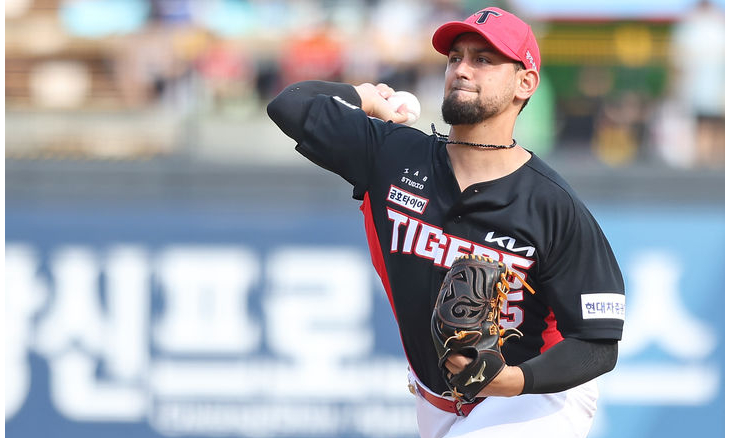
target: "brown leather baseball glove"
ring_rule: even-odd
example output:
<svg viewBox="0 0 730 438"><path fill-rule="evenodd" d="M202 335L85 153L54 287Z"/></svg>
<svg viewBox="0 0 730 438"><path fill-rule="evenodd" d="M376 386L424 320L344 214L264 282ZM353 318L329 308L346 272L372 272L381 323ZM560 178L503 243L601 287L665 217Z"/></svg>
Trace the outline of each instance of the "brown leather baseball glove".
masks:
<svg viewBox="0 0 730 438"><path fill-rule="evenodd" d="M500 310L510 288L509 281L516 275L502 263L487 257L470 255L456 259L442 283L432 316L432 338L439 357L439 364L452 396L465 402L472 402L480 391L489 384L504 367L505 363L500 348L506 338L523 335L516 329L504 330L499 326ZM446 369L445 364L448 355L453 353L461 354L473 360L459 374L452 374ZM520 278L524 286L534 295L535 291Z"/></svg>

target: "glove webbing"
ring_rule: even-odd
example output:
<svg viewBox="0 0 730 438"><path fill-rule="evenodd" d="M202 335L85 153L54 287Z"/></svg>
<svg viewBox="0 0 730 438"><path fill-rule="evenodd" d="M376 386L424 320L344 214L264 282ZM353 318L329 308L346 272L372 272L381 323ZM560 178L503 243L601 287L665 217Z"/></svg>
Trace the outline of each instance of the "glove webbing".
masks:
<svg viewBox="0 0 730 438"><path fill-rule="evenodd" d="M536 292L527 282L508 267L507 266L505 272L500 274L500 281L496 284L497 292L497 305L494 307L500 309L500 316L503 302L507 299L507 292L511 289L508 278L518 278L523 286L532 294ZM499 318L495 318L495 322L490 328L490 335L496 335L498 330L499 336L498 345L501 347L507 339L515 336L519 337L523 336L522 332L515 328L509 329L504 329L500 328L497 322ZM479 331L465 331L456 332L454 336L449 337L444 343L445 348L451 340L460 340L469 334L476 335L480 338L483 334ZM465 258L474 259L491 263L495 262L490 256L480 256L472 254L455 259L454 261ZM505 265L501 262L497 262L500 267Z"/></svg>

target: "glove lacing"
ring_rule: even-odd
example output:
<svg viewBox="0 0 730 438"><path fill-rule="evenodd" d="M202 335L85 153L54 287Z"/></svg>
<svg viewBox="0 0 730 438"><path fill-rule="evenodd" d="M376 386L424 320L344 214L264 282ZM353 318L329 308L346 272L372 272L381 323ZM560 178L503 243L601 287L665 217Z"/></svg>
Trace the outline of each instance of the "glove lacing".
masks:
<svg viewBox="0 0 730 438"><path fill-rule="evenodd" d="M510 284L510 280L519 279L521 283L531 294L535 294L535 290L520 276L518 275L508 267L505 267L505 272L500 274L500 280L496 285L497 293L496 302L494 308L499 309L500 317L502 314L502 304L507 298L507 294L511 289ZM504 329L499 326L499 318L494 318L490 330L490 335L499 335L498 345L501 347L507 339L514 337L522 337L523 333L515 328ZM479 331L475 331L465 330L456 332L444 342L444 348L452 340L460 340L469 335L477 335L479 339L483 334ZM460 258L470 258L493 263L494 261L491 257L485 256L468 255ZM505 266L503 262L498 262L499 267Z"/></svg>
<svg viewBox="0 0 730 438"><path fill-rule="evenodd" d="M519 279L521 283L533 296L536 292L522 277L518 275L508 267L505 267L505 272L500 274L500 279L496 285L497 293L495 308L499 309L499 315L502 316L502 304L507 298L507 294L511 289L510 284L510 280ZM499 318L494 318L490 327L490 335L499 335L498 344L501 347L507 339L514 337L522 337L523 333L515 328L504 329L499 326ZM480 339L482 335L481 331L464 330L456 332L444 342L444 347L447 347L448 343L453 340L460 340L469 335L477 335ZM463 394L454 389L446 391L441 394L442 397L451 397L462 403ZM458 258L471 258L492 263L495 262L491 257L472 255L463 256ZM503 262L498 262L499 267L505 266Z"/></svg>

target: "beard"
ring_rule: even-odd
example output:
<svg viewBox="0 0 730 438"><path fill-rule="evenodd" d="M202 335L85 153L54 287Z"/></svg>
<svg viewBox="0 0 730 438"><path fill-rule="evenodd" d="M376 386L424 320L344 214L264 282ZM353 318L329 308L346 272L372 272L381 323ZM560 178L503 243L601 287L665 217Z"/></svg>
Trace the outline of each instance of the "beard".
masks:
<svg viewBox="0 0 730 438"><path fill-rule="evenodd" d="M443 99L441 109L444 122L450 125L471 125L481 123L499 113L507 102L507 94L502 99L495 97L485 102L481 101L478 96L471 100L459 100L458 93L452 92Z"/></svg>

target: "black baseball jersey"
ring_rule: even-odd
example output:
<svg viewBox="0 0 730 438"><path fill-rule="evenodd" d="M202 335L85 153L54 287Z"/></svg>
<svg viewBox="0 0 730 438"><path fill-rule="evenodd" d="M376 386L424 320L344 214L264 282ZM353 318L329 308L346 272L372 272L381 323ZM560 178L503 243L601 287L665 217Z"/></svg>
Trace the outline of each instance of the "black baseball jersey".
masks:
<svg viewBox="0 0 730 438"><path fill-rule="evenodd" d="M453 173L445 145L434 136L409 127L369 117L351 101L359 105L359 98L353 88L334 87L338 96L320 94L308 101L297 129L281 127L298 141L297 150L315 163L338 174L354 186L353 197L363 201L361 207L373 263L381 278L396 317L406 355L412 369L422 382L439 394L446 390L431 338L430 321L435 301L447 269L458 256L466 254L484 255L502 261L526 280L537 292L532 296L517 279L502 309L501 325L505 328L517 328L525 335L521 338L508 340L502 348L507 364L516 365L541 354L565 337L584 339L620 339L623 325L624 293L622 276L609 244L593 217L564 180L535 155L515 172L499 179L475 184L461 191Z"/></svg>

